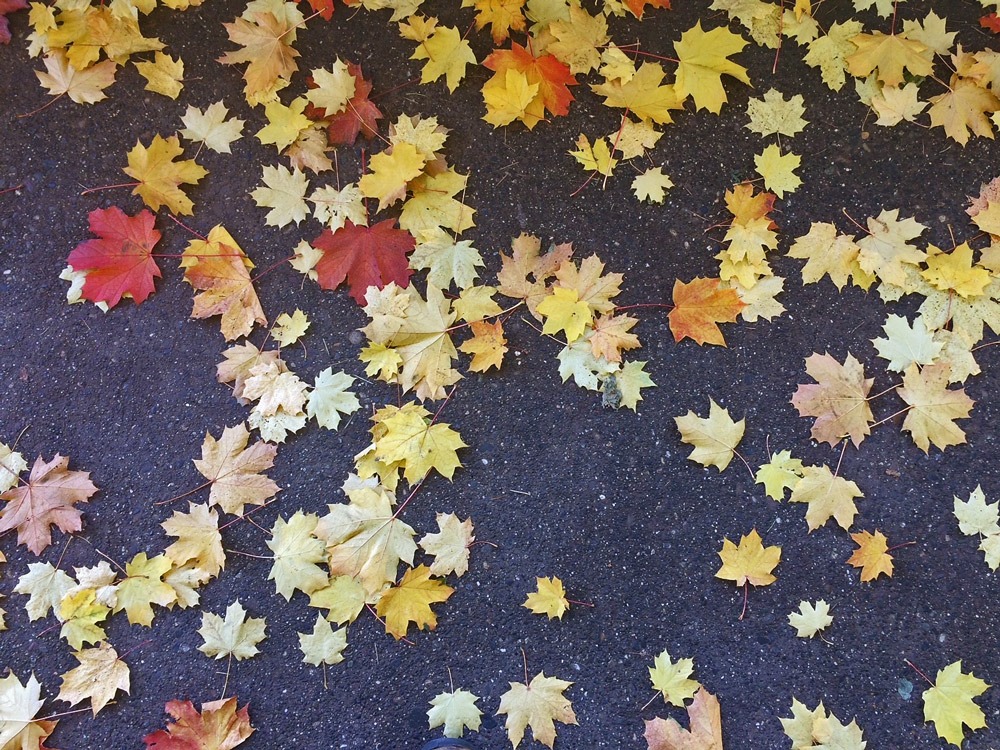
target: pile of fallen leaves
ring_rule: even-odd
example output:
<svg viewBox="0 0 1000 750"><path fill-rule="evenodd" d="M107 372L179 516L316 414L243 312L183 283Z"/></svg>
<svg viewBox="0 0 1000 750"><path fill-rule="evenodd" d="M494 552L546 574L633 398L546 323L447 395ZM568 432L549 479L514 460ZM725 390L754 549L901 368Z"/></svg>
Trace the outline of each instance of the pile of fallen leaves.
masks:
<svg viewBox="0 0 1000 750"><path fill-rule="evenodd" d="M49 619L80 664L63 676L57 699L73 705L89 700L94 715L130 691L129 667L108 640L107 622L122 611L130 625L147 626L172 610L199 606L201 588L225 577L224 529L249 522L266 533L275 591L318 610L311 630L298 633L303 662L325 669L343 661L352 622L374 617L396 641L437 626L437 616L469 569L474 522L440 511L436 530L418 530L406 521L405 509L437 475L451 480L470 447L445 418L450 395L468 374L504 373L508 326L522 322L558 343L558 375L600 395L602 406L636 412L652 380L637 352L640 308L664 309L676 344L727 346L721 325L772 320L786 312L771 262L779 252L802 261L802 281L872 289L889 306L915 294L920 304L913 319L890 311L875 347L894 383L878 395L861 359L813 352L791 402L821 444L859 447L872 430L905 414L901 427L923 453L963 444L974 404L961 385L981 371L975 356L987 328L1000 334L1000 178L982 187L951 249L920 240L928 228L897 207L835 225L817 220L800 238L781 236L780 209L806 179L792 141L808 124L804 98L754 80L736 58L750 43L806 62L833 91L851 84L878 127L922 124L940 144L992 137L1000 119L1000 52L959 46L944 14L914 18L892 0L853 0L860 20L827 20L820 3L716 0L703 20L654 48L626 40L647 13L669 13L670 0L608 0L590 10L571 0L468 0L453 12L470 26L466 32L422 11L420 0L362 0L348 5L390 15L420 68L420 85L471 86L470 69L485 67L481 117L495 128L541 128L575 108L610 107L621 121L614 133L580 133L566 151L586 172L575 192L612 187L628 164L635 200L661 204L674 186L656 146L666 128L685 128L709 115L747 117L747 128L769 141L753 159L758 179L731 185L724 197L727 220L710 229L718 236L717 275L676 281L671 298L625 307L616 302L625 280L596 254L522 233L495 263L461 235L474 227L476 210L465 201L471 177L448 155L449 132L433 114L383 113L361 66L331 51L324 67L300 70L297 38L333 17L333 0L309 0L313 12L286 0L253 0L225 29L231 44L217 61L242 73L243 95L264 124L254 137L274 151L251 195L266 226L295 227L298 242L276 266L261 270L221 223L201 234L176 217L193 216L207 170L196 161L204 148L226 155L247 126L224 101L186 108L175 132L155 134L120 156L126 183L145 208L95 207L89 214L90 235L66 253L68 300L103 307L144 303L156 290L164 232L190 234L178 264L194 292L190 318L218 318L222 337L216 377L246 409L246 421L207 435L194 466L205 482L159 504L189 503L161 521L170 544L120 563L102 559L70 572L38 558L53 542L53 527L71 535L83 530L83 508L100 490L68 457L39 455L31 468L16 447L0 443L0 532L17 531L17 564L28 563L14 586L32 620ZM296 308L269 318L257 295L256 280L272 270L354 299L368 319L358 357L366 376L386 384L382 403L370 403L369 444L356 454L341 497L323 515L283 505L269 529L251 518L286 490L266 475L285 443L302 430L335 430L362 406L347 371L294 372L282 354L309 339L310 311ZM38 81L54 98L29 115L40 118L61 99L92 106L115 94L121 68L133 64L150 91L177 100L184 94L184 61L147 32L155 0L0 2L0 42L10 41L6 15L28 9L27 55L39 59ZM675 416L676 428L693 461L723 471L737 458L773 501L804 503L808 532L834 521L858 546L847 562L866 583L893 576L893 547L882 530L854 530L863 492L834 465L806 465L784 446L756 469L738 452L747 428L710 396L707 415ZM236 747L253 733L247 707L225 696L232 662L254 657L268 635L265 617L253 617L234 595L224 614L202 612L199 651L227 663L221 701L166 703L173 723L144 737L147 747ZM652 688L689 716L689 730L672 718L645 722L650 749L723 747L720 700L693 678L693 659L673 660L665 650L648 670ZM565 680L527 671L497 699L515 748L530 727L535 740L552 747L557 723L577 723ZM986 726L974 699L989 687L955 662L941 669L923 696L925 717L944 740L960 746L965 732ZM41 749L58 722L38 715L43 705L39 681L10 674L0 681L0 748ZM720 538L718 577L743 588L745 616L750 588L774 584L782 553L753 529L736 543ZM865 748L862 728L790 697L792 717L780 719L793 748ZM977 536L991 570L1000 566L1000 513L979 488L953 506L962 534ZM480 727L479 696L455 686L432 699L428 724L453 738ZM558 577L541 577L523 606L558 619L573 605ZM834 619L822 598L787 616L798 637L819 637ZM726 90L747 84L765 91L735 114ZM870 402L882 397L898 399L877 418ZM340 168L338 152L357 156L355 173ZM984 13L982 27L997 32L997 15ZM175 12L199 3L160 0Z"/></svg>

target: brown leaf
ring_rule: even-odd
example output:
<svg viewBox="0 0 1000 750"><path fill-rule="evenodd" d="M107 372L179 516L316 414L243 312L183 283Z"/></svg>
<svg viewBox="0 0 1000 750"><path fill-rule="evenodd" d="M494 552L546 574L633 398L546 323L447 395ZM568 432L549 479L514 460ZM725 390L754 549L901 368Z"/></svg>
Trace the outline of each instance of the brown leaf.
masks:
<svg viewBox="0 0 1000 750"><path fill-rule="evenodd" d="M648 744L648 750L723 750L723 744L720 706L717 698L702 687L695 695L693 702L687 707L690 730L684 730L676 720L656 718L645 722L646 727L644 736Z"/></svg>

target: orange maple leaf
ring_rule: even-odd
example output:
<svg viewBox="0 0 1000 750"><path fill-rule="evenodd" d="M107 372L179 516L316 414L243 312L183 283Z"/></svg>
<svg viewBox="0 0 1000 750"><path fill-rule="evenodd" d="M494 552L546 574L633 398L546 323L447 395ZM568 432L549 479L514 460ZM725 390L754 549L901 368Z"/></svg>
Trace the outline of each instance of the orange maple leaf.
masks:
<svg viewBox="0 0 1000 750"><path fill-rule="evenodd" d="M624 5L636 18L641 20L646 6L649 5L654 8L671 9L670 0L624 0Z"/></svg>
<svg viewBox="0 0 1000 750"><path fill-rule="evenodd" d="M546 54L536 57L524 47L513 42L510 50L497 49L483 61L483 65L495 73L492 80L504 81L508 69L525 74L529 86L538 84L538 90L533 99L526 108L525 113L521 118L530 130L545 117L546 109L554 116L563 116L568 113L569 107L574 98L568 87L578 84L575 78L570 72L569 67L550 54Z"/></svg>
<svg viewBox="0 0 1000 750"><path fill-rule="evenodd" d="M176 720L164 730L159 730L144 737L147 750L197 750L201 748L216 750L231 750L244 742L255 730L250 723L247 705L237 711L237 698L233 698L204 703L200 715L191 701L168 701L164 709Z"/></svg>
<svg viewBox="0 0 1000 750"><path fill-rule="evenodd" d="M861 582L867 582L876 579L883 574L891 578L893 571L893 558L888 553L888 541L883 533L877 530L873 533L863 531L851 534L851 538L859 546L847 561L852 567L861 568Z"/></svg>
<svg viewBox="0 0 1000 750"><path fill-rule="evenodd" d="M770 218L769 214L773 210L776 197L773 193L767 192L754 193L754 186L750 183L741 183L725 193L725 201L727 208L733 215L733 224L748 225L751 221L761 218ZM778 228L772 220L768 228L772 230Z"/></svg>
<svg viewBox="0 0 1000 750"><path fill-rule="evenodd" d="M55 525L65 532L81 531L82 525L82 512L73 507L75 503L86 502L99 489L89 480L89 472L68 471L68 458L56 454L50 462L45 462L40 455L31 470L27 484L10 489L0 495L0 499L8 502L0 513L0 533L16 528L18 532L18 543L26 545L30 551L37 555L51 544L51 526Z"/></svg>
<svg viewBox="0 0 1000 750"><path fill-rule="evenodd" d="M721 322L735 322L739 313L745 306L734 289L720 289L720 278L699 278L686 283L676 279L673 291L673 299L674 307L668 316L670 327L676 342L690 337L700 345L709 344L726 346L723 335L717 324Z"/></svg>

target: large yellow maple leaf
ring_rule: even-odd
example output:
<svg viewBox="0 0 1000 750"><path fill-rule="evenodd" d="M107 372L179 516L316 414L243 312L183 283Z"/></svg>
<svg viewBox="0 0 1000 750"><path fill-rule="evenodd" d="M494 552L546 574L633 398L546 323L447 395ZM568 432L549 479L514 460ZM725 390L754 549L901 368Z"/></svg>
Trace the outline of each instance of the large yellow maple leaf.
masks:
<svg viewBox="0 0 1000 750"><path fill-rule="evenodd" d="M131 624L151 625L154 615L151 604L163 606L171 605L178 596L171 586L163 581L162 577L169 572L174 563L164 554L148 559L145 552L140 552L130 562L126 563L126 577L117 587L117 600L113 612L125 611Z"/></svg>
<svg viewBox="0 0 1000 750"><path fill-rule="evenodd" d="M575 725L577 721L570 701L562 694L573 683L553 677L546 677L542 671L527 684L512 682L508 691L501 696L500 706L497 713L507 715L506 724L509 739L515 750L524 736L524 730L530 726L534 739L550 748L554 745L556 736L555 721Z"/></svg>
<svg viewBox="0 0 1000 750"><path fill-rule="evenodd" d="M993 127L987 114L1000 110L1000 99L990 90L981 86L974 80L953 75L949 91L930 98L931 106L929 110L931 125L943 127L947 135L964 146L968 143L970 131L976 135L990 139L994 137Z"/></svg>
<svg viewBox="0 0 1000 750"><path fill-rule="evenodd" d="M715 576L722 579L734 581L738 587L748 583L757 586L764 586L772 583L777 579L771 572L780 563L781 550L779 546L764 547L761 538L755 528L748 534L742 536L738 546L725 537L722 550L718 553L723 564Z"/></svg>
<svg viewBox="0 0 1000 750"><path fill-rule="evenodd" d="M857 512L854 499L864 496L856 483L832 473L827 465L803 467L802 475L792 491L789 501L807 503L806 520L810 532L824 525L832 516L843 529L849 529Z"/></svg>
<svg viewBox="0 0 1000 750"><path fill-rule="evenodd" d="M904 375L903 384L896 392L910 408L901 429L910 432L915 444L927 453L931 444L940 449L966 442L964 431L955 424L955 420L968 417L974 403L966 394L964 389L948 390L950 366L943 363L919 368L915 364L910 366Z"/></svg>
<svg viewBox="0 0 1000 750"><path fill-rule="evenodd" d="M450 480L460 464L456 450L467 446L456 431L447 424L430 422L431 413L414 402L399 408L389 406L380 411L384 413L373 430L375 437L375 459L385 464L396 464L402 469L404 478L412 485L418 483L432 468Z"/></svg>
<svg viewBox="0 0 1000 750"><path fill-rule="evenodd" d="M452 587L445 585L442 579L431 578L429 566L421 565L407 571L397 586L392 587L383 593L376 606L376 612L385 619L386 631L397 640L405 637L411 621L419 629L434 630L438 622L430 604L446 601L454 591Z"/></svg>
<svg viewBox="0 0 1000 750"><path fill-rule="evenodd" d="M879 81L888 86L898 86L904 82L904 70L916 77L929 76L932 72L932 61L922 54L928 47L916 40L906 38L905 33L887 34L876 32L873 34L861 33L849 40L858 48L854 53L846 57L847 70L853 75L860 78L865 78L875 71Z"/></svg>
<svg viewBox="0 0 1000 750"><path fill-rule="evenodd" d="M736 447L742 439L745 429L745 419L735 423L729 415L728 410L722 408L710 398L710 412L707 418L698 417L692 410L682 417L675 417L675 423L681 435L682 441L695 447L688 458L705 466L715 466L721 471L727 467L735 454Z"/></svg>
<svg viewBox="0 0 1000 750"><path fill-rule="evenodd" d="M983 710L973 702L974 698L984 693L990 686L983 680L976 677L971 673L963 673L961 659L938 671L933 686L923 693L924 709L924 720L934 723L938 736L960 748L964 737L963 724L973 731L987 726Z"/></svg>
<svg viewBox="0 0 1000 750"><path fill-rule="evenodd" d="M202 447L202 458L194 460L195 467L211 484L209 505L219 505L225 513L242 515L246 504L260 505L281 490L277 484L262 473L273 466L277 450L275 446L260 441L248 448L250 433L242 423L233 427L226 427L218 440L207 432Z"/></svg>
<svg viewBox="0 0 1000 750"><path fill-rule="evenodd" d="M184 153L176 134L167 138L155 135L148 149L139 142L128 154L128 166L122 170L140 183L133 191L133 195L139 195L150 209L156 211L165 204L170 211L180 215L189 215L193 213L193 203L180 188L180 184L196 184L209 172L192 160L173 161Z"/></svg>
<svg viewBox="0 0 1000 750"><path fill-rule="evenodd" d="M596 93L605 97L605 106L625 109L643 120L667 125L673 121L670 111L682 108L683 98L676 89L676 85L662 84L665 73L658 63L644 62L627 81L616 78L591 86Z"/></svg>
<svg viewBox="0 0 1000 750"><path fill-rule="evenodd" d="M103 643L97 648L85 649L74 654L79 663L77 667L62 674L62 683L58 699L73 705L89 698L94 716L110 702L119 689L126 693L130 693L130 679L128 667L109 643Z"/></svg>
<svg viewBox="0 0 1000 750"><path fill-rule="evenodd" d="M678 97L682 102L689 95L693 97L697 109L706 109L718 115L727 98L721 79L726 74L748 85L750 81L745 68L727 59L731 55L742 51L747 44L743 38L722 27L702 31L700 20L696 26L686 31L674 46L679 61L674 88Z"/></svg>
<svg viewBox="0 0 1000 750"><path fill-rule="evenodd" d="M195 296L191 317L198 319L221 315L221 330L227 342L248 334L256 322L265 326L267 322L249 274L254 265L226 229L220 225L215 225L205 240L197 239L191 241L182 256L179 266L185 270L185 280L201 292Z"/></svg>

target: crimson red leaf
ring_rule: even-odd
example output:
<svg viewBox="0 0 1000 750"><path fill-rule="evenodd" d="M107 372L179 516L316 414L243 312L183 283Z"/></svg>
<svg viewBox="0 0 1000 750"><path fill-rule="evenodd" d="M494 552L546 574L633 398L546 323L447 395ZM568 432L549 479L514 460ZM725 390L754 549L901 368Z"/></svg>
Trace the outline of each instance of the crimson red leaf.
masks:
<svg viewBox="0 0 1000 750"><path fill-rule="evenodd" d="M370 227L356 225L348 220L345 226L334 232L326 230L312 242L313 247L323 251L323 256L316 265L319 284L324 289L335 289L346 279L350 288L350 294L360 306L365 304L365 295L369 286L383 287L392 281L402 287L406 287L412 271L408 265L407 255L415 249L415 240L409 232L395 228L395 219L389 219Z"/></svg>
<svg viewBox="0 0 1000 750"><path fill-rule="evenodd" d="M161 237L161 233L154 229L155 215L145 209L135 216L129 216L116 206L108 209L96 209L89 214L90 231L100 238L82 242L70 254L67 261L74 271L87 273L81 296L93 302L105 302L113 308L125 294L131 295L137 304L143 302L154 290L154 277L161 277L161 272L152 256L152 250Z"/></svg>
<svg viewBox="0 0 1000 750"><path fill-rule="evenodd" d="M1000 18L997 13L993 12L980 18L980 25L994 33L1000 33Z"/></svg>
<svg viewBox="0 0 1000 750"><path fill-rule="evenodd" d="M9 21L6 16L11 13L28 7L26 0L0 0L0 44L8 44L12 38L9 29Z"/></svg>

